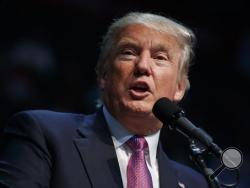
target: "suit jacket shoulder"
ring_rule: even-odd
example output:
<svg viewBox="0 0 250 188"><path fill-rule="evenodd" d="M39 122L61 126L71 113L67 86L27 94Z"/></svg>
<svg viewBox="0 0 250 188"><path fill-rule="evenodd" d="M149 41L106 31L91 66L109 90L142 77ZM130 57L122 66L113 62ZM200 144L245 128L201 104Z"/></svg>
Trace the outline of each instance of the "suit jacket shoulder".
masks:
<svg viewBox="0 0 250 188"><path fill-rule="evenodd" d="M32 188L41 187L77 187L80 183L85 184L87 188L89 183L86 173L82 173L81 158L73 140L79 137L79 135L76 130L79 126L83 125L86 116L78 114L62 113L44 110L32 110L17 113L9 120L6 127L3 132L0 144L0 186L20 188L28 187Z"/></svg>
<svg viewBox="0 0 250 188"><path fill-rule="evenodd" d="M66 131L73 130L79 126L79 122L81 123L84 121L85 115L81 114L68 113L62 112L58 112L46 110L31 110L27 111L23 111L16 114L9 120L8 124L9 124L5 130L10 131L10 129L14 127L16 128L21 127L25 129L26 127L28 129L35 126L42 131L47 131L52 133L56 131L56 132L61 131Z"/></svg>

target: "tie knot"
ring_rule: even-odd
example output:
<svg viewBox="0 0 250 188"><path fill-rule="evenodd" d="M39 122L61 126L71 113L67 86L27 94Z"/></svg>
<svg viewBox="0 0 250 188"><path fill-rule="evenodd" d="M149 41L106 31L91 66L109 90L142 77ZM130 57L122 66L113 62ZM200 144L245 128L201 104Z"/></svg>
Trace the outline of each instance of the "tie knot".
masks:
<svg viewBox="0 0 250 188"><path fill-rule="evenodd" d="M136 151L141 151L147 148L148 146L147 142L144 137L140 136L136 136L138 135L134 136L127 141L127 144L133 152Z"/></svg>

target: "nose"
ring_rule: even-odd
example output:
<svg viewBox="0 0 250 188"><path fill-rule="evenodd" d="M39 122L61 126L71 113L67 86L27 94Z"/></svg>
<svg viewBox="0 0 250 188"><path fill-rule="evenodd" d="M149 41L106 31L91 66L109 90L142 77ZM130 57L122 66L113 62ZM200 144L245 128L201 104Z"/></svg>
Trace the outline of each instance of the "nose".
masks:
<svg viewBox="0 0 250 188"><path fill-rule="evenodd" d="M144 75L149 76L151 73L151 68L150 64L151 58L150 53L146 52L143 52L139 57L136 63L135 68L135 76L140 76Z"/></svg>

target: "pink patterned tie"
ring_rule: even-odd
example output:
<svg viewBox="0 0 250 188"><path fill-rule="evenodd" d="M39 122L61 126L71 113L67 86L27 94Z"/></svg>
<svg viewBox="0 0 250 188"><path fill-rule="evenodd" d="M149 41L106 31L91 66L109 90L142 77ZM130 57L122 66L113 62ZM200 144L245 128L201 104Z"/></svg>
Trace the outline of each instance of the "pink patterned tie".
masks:
<svg viewBox="0 0 250 188"><path fill-rule="evenodd" d="M129 146L132 151L132 154L129 160L127 170L127 188L153 188L151 176L149 170L148 170L145 158L145 152L144 150L149 147L148 146L147 142L144 137L136 136L133 137L127 141L127 145Z"/></svg>

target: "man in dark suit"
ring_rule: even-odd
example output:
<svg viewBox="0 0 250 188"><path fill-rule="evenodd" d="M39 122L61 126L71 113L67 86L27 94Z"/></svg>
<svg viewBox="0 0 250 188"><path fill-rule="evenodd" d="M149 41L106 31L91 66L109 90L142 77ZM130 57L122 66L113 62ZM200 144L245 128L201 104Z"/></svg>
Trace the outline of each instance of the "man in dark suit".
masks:
<svg viewBox="0 0 250 188"><path fill-rule="evenodd" d="M188 74L189 63L192 55L192 48L194 37L193 32L178 23L162 16L145 13L130 13L115 21L110 27L103 40L101 51L96 71L103 104L97 113L88 116L79 114L62 113L49 111L27 111L16 114L9 122L4 131L0 148L0 187L27 188L80 188L101 187L156 188L160 187L173 188L206 188L207 184L204 178L198 173L191 169L173 161L169 160L159 144L159 136L162 124L152 113L152 107L159 98L166 97L175 102L179 102L189 87Z"/></svg>

